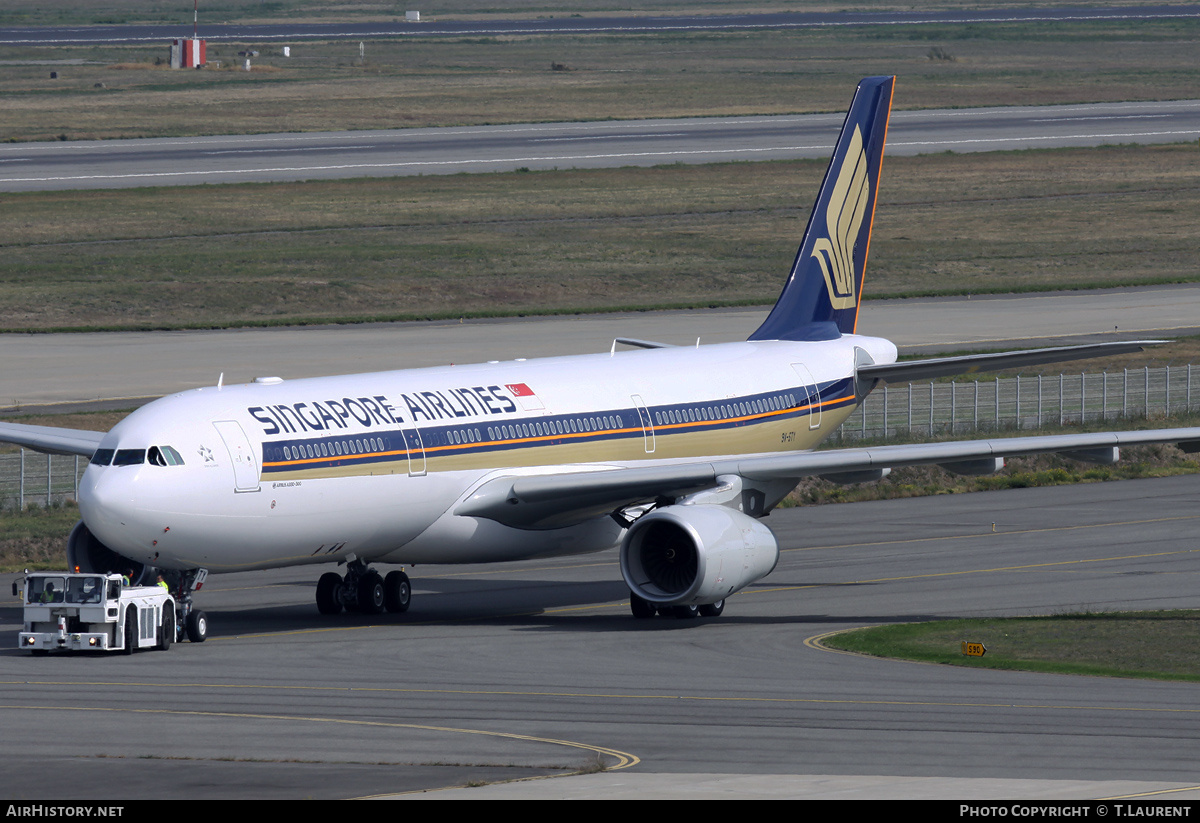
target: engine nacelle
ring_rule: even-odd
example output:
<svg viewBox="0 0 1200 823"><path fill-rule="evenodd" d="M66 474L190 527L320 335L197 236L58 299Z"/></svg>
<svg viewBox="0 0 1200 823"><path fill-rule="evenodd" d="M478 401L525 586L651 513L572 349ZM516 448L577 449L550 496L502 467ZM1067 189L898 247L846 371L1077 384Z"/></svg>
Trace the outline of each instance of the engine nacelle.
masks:
<svg viewBox="0 0 1200 823"><path fill-rule="evenodd" d="M779 549L773 533L759 521L737 511L720 506L696 505L692 506L671 506L655 510L639 519L631 526L622 543L620 554L622 573L627 584L637 596L657 606L702 605L716 603L770 573L778 563Z"/></svg>
<svg viewBox="0 0 1200 823"><path fill-rule="evenodd" d="M93 573L110 573L125 574L132 569L131 579L134 584L144 580L152 580L156 569L136 561L131 560L117 553L105 545L89 531L85 523L81 520L75 526L69 536L67 548L68 568L70 572Z"/></svg>

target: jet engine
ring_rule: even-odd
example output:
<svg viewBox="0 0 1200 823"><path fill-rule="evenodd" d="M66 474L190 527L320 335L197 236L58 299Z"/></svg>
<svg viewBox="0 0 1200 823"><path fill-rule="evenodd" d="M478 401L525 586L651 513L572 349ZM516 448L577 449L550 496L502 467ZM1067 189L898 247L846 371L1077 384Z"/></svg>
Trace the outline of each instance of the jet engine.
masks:
<svg viewBox="0 0 1200 823"><path fill-rule="evenodd" d="M623 577L633 593L656 607L677 606L701 606L716 603L767 575L775 568L779 557L778 545L772 532L757 520L732 509L711 505L687 505L659 508L637 520L629 529L621 546L620 557Z"/></svg>
<svg viewBox="0 0 1200 823"><path fill-rule="evenodd" d="M153 576L155 569L122 556L106 546L89 530L81 519L75 526L69 536L67 547L68 567L70 571L88 573L112 573L125 574L129 569L133 571L132 580L136 583L148 574Z"/></svg>

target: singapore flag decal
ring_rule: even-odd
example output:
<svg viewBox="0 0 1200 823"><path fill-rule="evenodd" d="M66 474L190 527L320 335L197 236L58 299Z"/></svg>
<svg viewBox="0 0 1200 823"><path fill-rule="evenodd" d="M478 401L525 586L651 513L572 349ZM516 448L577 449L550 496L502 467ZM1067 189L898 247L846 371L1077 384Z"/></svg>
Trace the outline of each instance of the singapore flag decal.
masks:
<svg viewBox="0 0 1200 823"><path fill-rule="evenodd" d="M518 383L516 384L505 384L505 386L512 395L517 398L521 405L526 410L544 409L544 405L533 390L526 383Z"/></svg>

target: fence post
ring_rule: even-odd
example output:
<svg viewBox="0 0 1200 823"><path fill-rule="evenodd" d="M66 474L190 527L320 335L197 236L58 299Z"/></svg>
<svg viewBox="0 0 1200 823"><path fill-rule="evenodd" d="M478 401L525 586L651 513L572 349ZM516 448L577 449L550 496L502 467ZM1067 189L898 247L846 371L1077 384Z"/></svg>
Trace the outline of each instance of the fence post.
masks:
<svg viewBox="0 0 1200 823"><path fill-rule="evenodd" d="M52 455L47 452L46 459L47 463L46 496L46 507L49 508L52 501Z"/></svg>
<svg viewBox="0 0 1200 823"><path fill-rule="evenodd" d="M1043 392L1042 391L1042 375L1039 373L1037 381L1038 400L1037 403L1037 427L1040 431L1042 427Z"/></svg>
<svg viewBox="0 0 1200 823"><path fill-rule="evenodd" d="M1081 400L1080 421L1081 425L1085 422L1086 404L1086 393L1085 388L1086 376L1086 372L1081 372L1081 394L1080 396Z"/></svg>
<svg viewBox="0 0 1200 823"><path fill-rule="evenodd" d="M1148 365L1144 367L1144 417L1148 419L1150 410L1149 405L1149 368Z"/></svg>
<svg viewBox="0 0 1200 823"><path fill-rule="evenodd" d="M994 389L995 393L994 398L994 430L999 430L1000 426L1000 377L997 375L994 382Z"/></svg>
<svg viewBox="0 0 1200 823"><path fill-rule="evenodd" d="M1102 373L1102 420L1107 420L1107 370Z"/></svg>
<svg viewBox="0 0 1200 823"><path fill-rule="evenodd" d="M885 383L883 394L883 438L887 439L889 431L888 424L889 411L888 396L888 387Z"/></svg>
<svg viewBox="0 0 1200 823"><path fill-rule="evenodd" d="M1059 408L1059 427L1063 426L1065 422L1064 415L1064 374L1060 372L1059 391L1059 398L1058 402Z"/></svg>
<svg viewBox="0 0 1200 823"><path fill-rule="evenodd" d="M1168 364L1165 368L1165 388L1164 397L1165 409L1164 407L1165 416L1169 416L1170 412L1170 367Z"/></svg>
<svg viewBox="0 0 1200 823"><path fill-rule="evenodd" d="M952 436L955 432L956 428L956 420L957 416L956 411L956 381L951 381L951 398L950 431Z"/></svg>
<svg viewBox="0 0 1200 823"><path fill-rule="evenodd" d="M20 452L19 477L19 509L23 511L25 507L25 449L21 447Z"/></svg>
<svg viewBox="0 0 1200 823"><path fill-rule="evenodd" d="M1020 381L1021 377L1019 373L1016 377L1015 409L1014 414L1015 422L1014 427L1018 430L1022 429L1020 411Z"/></svg>
<svg viewBox="0 0 1200 823"><path fill-rule="evenodd" d="M934 383L930 381L930 393L929 400L930 404L929 423L929 435L932 439L934 435Z"/></svg>
<svg viewBox="0 0 1200 823"><path fill-rule="evenodd" d="M908 398L907 402L908 408L908 431L910 435L912 431L912 385L910 381L908 385Z"/></svg>
<svg viewBox="0 0 1200 823"><path fill-rule="evenodd" d="M1128 369L1126 366L1123 371L1122 410L1122 417L1124 418L1128 416L1127 403L1128 405Z"/></svg>

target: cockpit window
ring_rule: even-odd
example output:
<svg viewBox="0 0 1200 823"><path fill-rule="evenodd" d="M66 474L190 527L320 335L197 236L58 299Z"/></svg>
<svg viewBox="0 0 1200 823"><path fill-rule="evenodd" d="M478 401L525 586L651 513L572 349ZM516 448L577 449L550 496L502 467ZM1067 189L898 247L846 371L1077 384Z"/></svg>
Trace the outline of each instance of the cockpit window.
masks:
<svg viewBox="0 0 1200 823"><path fill-rule="evenodd" d="M90 462L95 465L102 466L108 466L112 461L115 451L114 449L97 449L94 453Z"/></svg>
<svg viewBox="0 0 1200 823"><path fill-rule="evenodd" d="M155 447L150 448L147 453L147 462L153 465L162 466L168 466L183 465L184 461L178 451L169 446Z"/></svg>
<svg viewBox="0 0 1200 823"><path fill-rule="evenodd" d="M135 465L145 463L146 449L118 449L115 454L112 465L116 466Z"/></svg>

